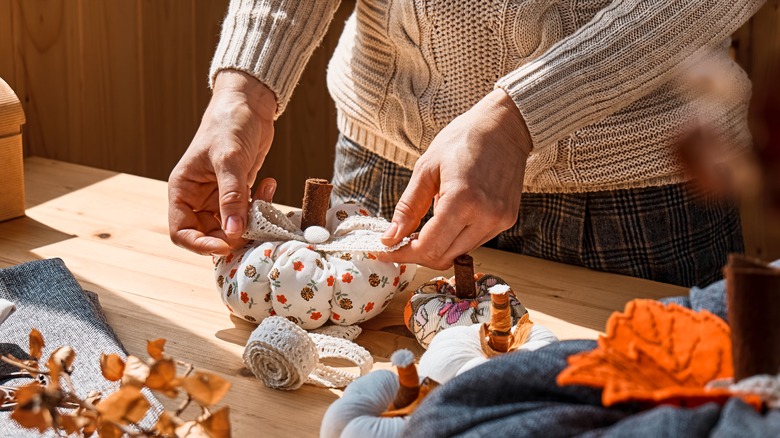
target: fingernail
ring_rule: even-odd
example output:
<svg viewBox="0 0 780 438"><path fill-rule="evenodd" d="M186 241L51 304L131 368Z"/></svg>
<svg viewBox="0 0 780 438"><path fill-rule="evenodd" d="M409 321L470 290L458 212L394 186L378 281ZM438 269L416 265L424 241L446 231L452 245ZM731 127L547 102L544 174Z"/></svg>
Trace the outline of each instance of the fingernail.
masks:
<svg viewBox="0 0 780 438"><path fill-rule="evenodd" d="M274 195L275 191L277 187L275 183L268 183L263 189L263 196L265 200L271 201Z"/></svg>
<svg viewBox="0 0 780 438"><path fill-rule="evenodd" d="M384 233L382 236L383 239L391 239L395 238L398 229L398 225L394 222L393 222Z"/></svg>
<svg viewBox="0 0 780 438"><path fill-rule="evenodd" d="M239 216L235 215L228 216L225 226L225 232L232 234L241 233L243 226L243 222Z"/></svg>

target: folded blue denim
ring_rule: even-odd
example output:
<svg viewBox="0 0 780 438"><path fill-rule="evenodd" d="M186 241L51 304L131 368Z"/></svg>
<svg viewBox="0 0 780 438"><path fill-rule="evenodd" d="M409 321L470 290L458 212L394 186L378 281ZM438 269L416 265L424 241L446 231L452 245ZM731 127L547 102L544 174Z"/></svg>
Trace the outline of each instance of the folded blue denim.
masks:
<svg viewBox="0 0 780 438"><path fill-rule="evenodd" d="M780 437L780 409L761 414L735 397L722 406L712 403L693 408L661 406L646 410L637 404L629 403L606 408L601 405L601 389L579 386L557 386L555 379L566 366L569 355L594 349L596 341L579 340L561 342L533 351L520 351L495 358L458 376L431 393L409 418L404 435L411 437L477 437L490 436L537 437L708 437L724 438L731 437ZM697 310L708 310L726 320L725 281L719 281L701 289L693 287L688 296L664 299ZM780 266L779 260L772 266Z"/></svg>
<svg viewBox="0 0 780 438"><path fill-rule="evenodd" d="M0 298L13 302L17 308L0 327L0 355L11 354L20 358L27 358L30 331L34 327L41 332L45 341L42 357L43 362L56 348L67 345L76 351L73 373L71 378L78 395L85 397L90 391L99 391L106 395L118 388L118 384L102 378L99 360L102 353L117 354L124 359L126 352L113 330L107 323L96 294L83 290L61 259L48 259L30 262L11 267L0 269ZM9 418L10 412L0 412L0 436L40 436L36 430L23 429ZM148 390L145 394L153 406L141 424L143 428L152 426L163 408ZM19 386L29 383L30 379L13 379L0 382L5 385ZM0 363L0 374L4 375L17 370L8 364Z"/></svg>

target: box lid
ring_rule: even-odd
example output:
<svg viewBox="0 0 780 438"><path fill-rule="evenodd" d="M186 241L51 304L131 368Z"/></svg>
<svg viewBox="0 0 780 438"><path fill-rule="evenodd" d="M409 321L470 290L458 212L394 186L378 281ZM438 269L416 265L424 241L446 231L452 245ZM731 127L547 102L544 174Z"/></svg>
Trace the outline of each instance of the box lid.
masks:
<svg viewBox="0 0 780 438"><path fill-rule="evenodd" d="M15 134L20 132L20 126L25 123L25 118L22 106L16 95L9 85L0 77L0 136L11 134Z"/></svg>

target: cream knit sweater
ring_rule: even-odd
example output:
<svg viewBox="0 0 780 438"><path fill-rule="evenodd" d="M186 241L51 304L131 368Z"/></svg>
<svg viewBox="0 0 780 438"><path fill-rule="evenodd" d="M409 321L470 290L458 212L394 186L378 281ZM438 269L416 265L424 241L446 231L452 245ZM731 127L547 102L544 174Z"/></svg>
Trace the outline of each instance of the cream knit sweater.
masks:
<svg viewBox="0 0 780 438"><path fill-rule="evenodd" d="M534 148L526 166L525 190L536 192L583 192L664 185L686 181L674 149L675 140L696 117L704 116L718 128L730 147L726 159L751 145L746 116L751 84L745 74L728 56L729 36L759 8L764 0L430 0L358 0L355 11L348 21L328 69L328 86L338 110L338 127L344 135L387 159L410 169L442 128L496 87L501 87L514 99L529 128ZM251 73L276 93L279 115L284 109L311 54L321 40L338 5L338 0L231 0L211 69L211 79L222 69L231 68ZM713 104L700 105L692 92L677 79L686 64L704 59L727 76L733 92Z"/></svg>

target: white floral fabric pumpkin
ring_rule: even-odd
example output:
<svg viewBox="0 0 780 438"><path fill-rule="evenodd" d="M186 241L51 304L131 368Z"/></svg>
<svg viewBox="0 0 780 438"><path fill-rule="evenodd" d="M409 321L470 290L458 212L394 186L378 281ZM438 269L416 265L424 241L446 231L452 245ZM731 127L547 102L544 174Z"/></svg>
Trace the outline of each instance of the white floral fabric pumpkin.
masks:
<svg viewBox="0 0 780 438"><path fill-rule="evenodd" d="M325 228L309 227L305 233L300 228L300 211L287 216L265 201L255 201L245 237L252 239L241 249L227 256L215 258L215 278L224 303L232 314L247 321L258 323L264 318L275 315L283 316L305 329L315 329L329 321L342 325L351 325L363 322L381 313L398 291L404 290L415 275L416 266L378 261L375 253L397 249L409 240L393 247L383 246L378 238L390 224L385 219L373 216L359 204L342 204L328 209Z"/></svg>

